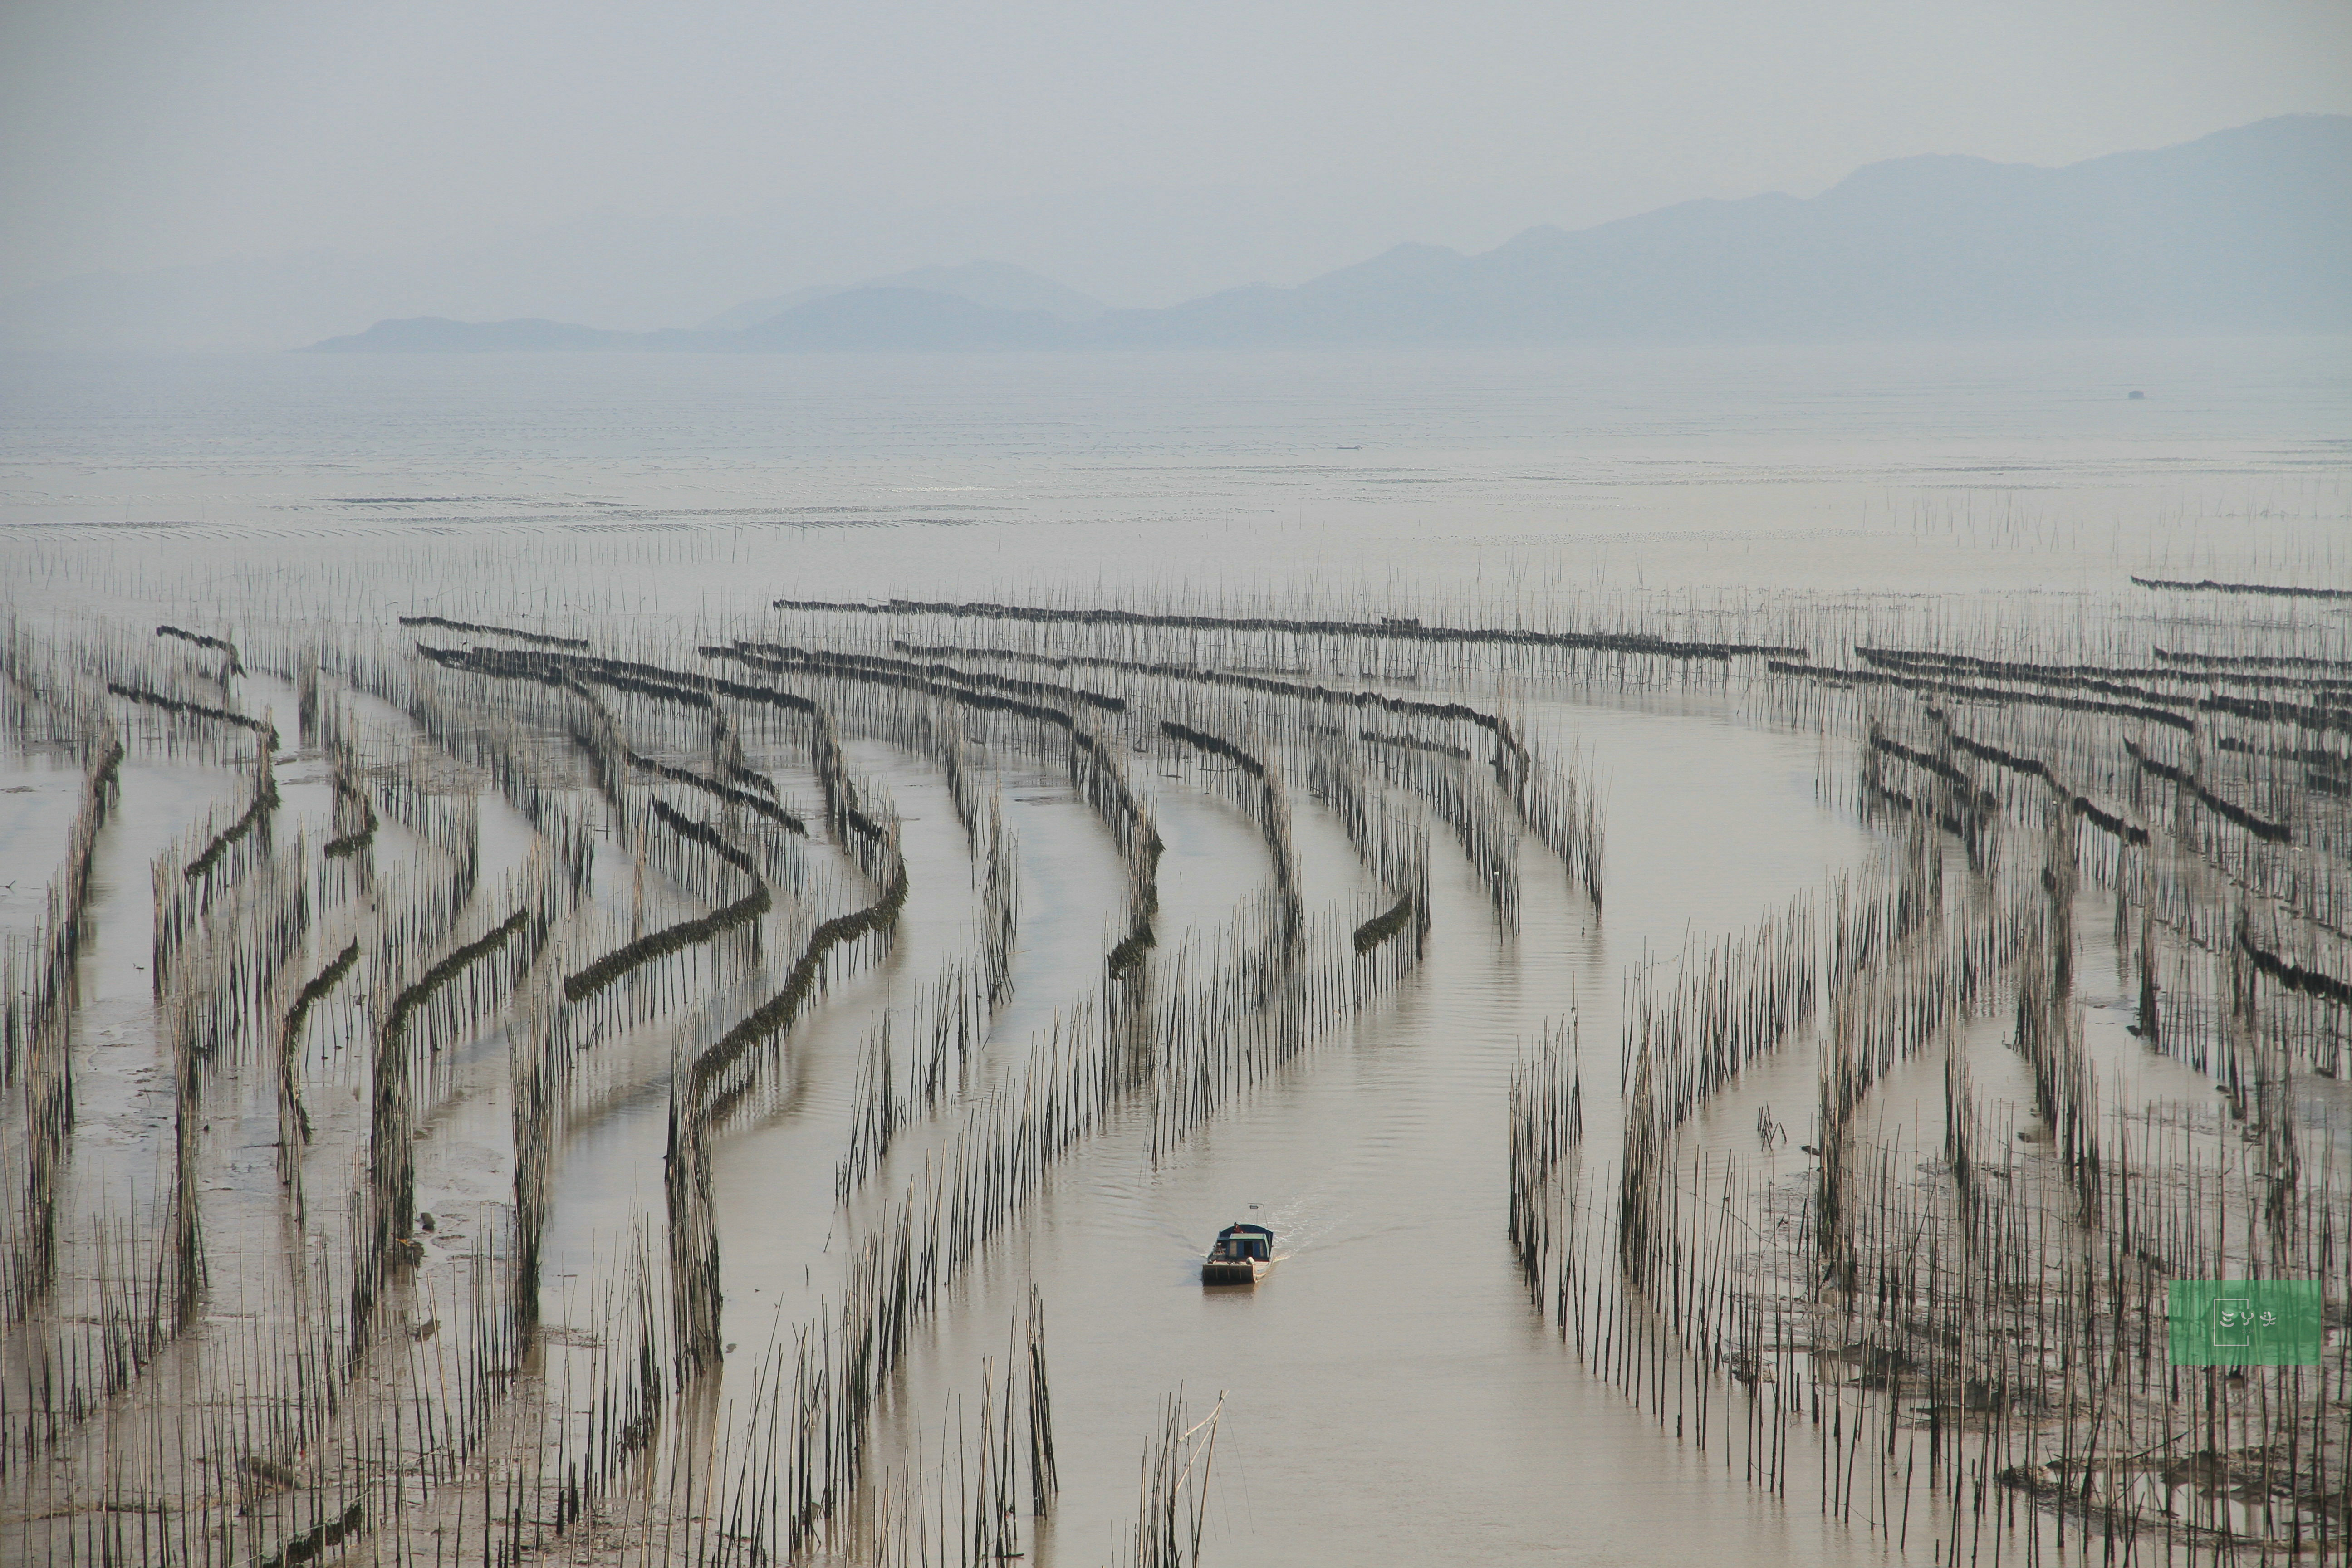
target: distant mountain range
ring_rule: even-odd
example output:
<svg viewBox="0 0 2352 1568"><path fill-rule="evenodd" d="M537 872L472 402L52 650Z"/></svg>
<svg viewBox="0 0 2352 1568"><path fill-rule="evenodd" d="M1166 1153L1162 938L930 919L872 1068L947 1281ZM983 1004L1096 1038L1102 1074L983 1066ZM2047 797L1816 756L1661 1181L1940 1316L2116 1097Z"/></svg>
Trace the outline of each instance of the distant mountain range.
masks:
<svg viewBox="0 0 2352 1568"><path fill-rule="evenodd" d="M1009 267L928 270L849 289L753 301L689 331L595 335L548 323L394 322L317 345L322 351L578 346L678 350L940 349L1610 340L1807 340L1917 336L2042 336L2352 331L2352 116L2297 116L2271 120L2161 151L2121 153L2053 170L1948 155L1870 164L1820 196L1690 202L1575 233L1537 227L1481 256L1412 244L1296 287L1234 289L1163 310L1097 311L1056 306L1055 286Z"/></svg>
<svg viewBox="0 0 2352 1568"><path fill-rule="evenodd" d="M1073 346L1081 341L1078 327L1046 312L996 310L943 291L900 288L853 287L814 291L818 297L783 310L753 326L731 330L677 329L641 332L610 331L535 318L475 323L432 317L387 320L359 334L328 339L310 347L317 353L468 353L622 350L668 352L782 352L826 350L976 350Z"/></svg>
<svg viewBox="0 0 2352 1568"><path fill-rule="evenodd" d="M628 332L541 320L397 319L311 345L316 352L965 350L1588 341L1706 341L2352 332L2352 116L2285 116L2157 151L2121 153L2052 169L1948 155L1869 164L1822 195L1689 202L1574 233L1539 226L1481 255L1412 244L1291 288L1236 288L1158 310L1115 310L1022 268L984 260L752 299L688 328ZM11 342L10 322L48 306L21 295L0 304L0 343ZM52 285L58 310L97 287Z"/></svg>
<svg viewBox="0 0 2352 1568"><path fill-rule="evenodd" d="M1819 197L1692 202L1575 233L1538 227L1479 257L1412 246L1289 289L1238 289L1160 311L1118 313L1097 323L1106 340L1141 343L1220 343L1386 340L1792 339L2343 331L2352 329L2352 116L2277 118L2162 151L2117 154L2053 170L1943 155L1868 165Z"/></svg>
<svg viewBox="0 0 2352 1568"><path fill-rule="evenodd" d="M327 339L310 347L315 353L474 353L586 350L676 352L926 351L1063 348L1084 346L1091 341L1085 328L1045 311L995 309L940 290L875 286L808 290L815 296L745 327L625 332L531 318L474 323L433 317L387 320L361 333ZM768 302L736 307L716 320L733 320Z"/></svg>
<svg viewBox="0 0 2352 1568"><path fill-rule="evenodd" d="M1041 312L1072 323L1089 321L1105 313L1109 308L1097 300L1019 267L1002 262L980 260L955 267L929 266L855 285L817 286L744 302L699 323L699 331L716 332L734 331L760 326L797 307L856 290L917 290L948 295L995 310L1017 313Z"/></svg>

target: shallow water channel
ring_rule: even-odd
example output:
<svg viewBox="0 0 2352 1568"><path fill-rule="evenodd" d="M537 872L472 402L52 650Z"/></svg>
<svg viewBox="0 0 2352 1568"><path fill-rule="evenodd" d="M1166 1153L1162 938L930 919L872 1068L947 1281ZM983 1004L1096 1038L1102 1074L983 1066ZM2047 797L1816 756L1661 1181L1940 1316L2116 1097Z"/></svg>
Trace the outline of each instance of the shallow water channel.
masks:
<svg viewBox="0 0 2352 1568"><path fill-rule="evenodd" d="M1820 796L1812 743L1724 718L1622 707L1559 710L1588 743L1609 790L1612 900L1601 918L1540 844L1522 844L1520 930L1507 937L1457 847L1437 838L1428 957L1391 996L1223 1110L1154 1167L1148 1112L1136 1113L1064 1159L1024 1219L999 1239L921 1341L880 1452L936 1451L942 1425L976 1418L980 1363L1002 1364L1033 1282L1045 1300L1062 1501L1035 1541L1042 1563L1099 1563L1136 1509L1137 1466L1160 1396L1180 1390L1196 1420L1223 1394L1210 1532L1221 1563L1712 1560L1763 1563L1879 1560L1882 1550L1820 1520L1811 1504L1781 1506L1675 1444L1576 1362L1528 1299L1504 1242L1503 1123L1510 1069L1525 1045L1573 1011L1582 1038L1595 1144L1613 1135L1619 972L1647 952L1673 956L1689 934L1721 935L1874 853L1873 837ZM888 977L855 979L793 1044L792 1088L777 1112L724 1143L718 1175L729 1334L740 1343L815 1310L839 1237L829 1194L856 1055ZM1018 997L1000 1019L989 1054L1004 1058L1097 980L1120 880L1109 838L1066 795L1016 782L1007 793L1025 873ZM1265 873L1265 851L1249 822L1220 801L1170 781L1160 792L1164 931L1210 925ZM1218 1226L1244 1217L1273 1226L1281 1263L1254 1289L1203 1289L1198 1262ZM916 879L962 882L961 845L924 839L945 812L913 769L879 773L898 795ZM1338 894L1346 841L1304 805L1296 818L1301 859ZM910 925L883 971L919 978L946 932L909 906ZM1791 1067L1787 1119L1809 1114L1811 1060ZM893 1154L898 1175L923 1158L919 1142Z"/></svg>

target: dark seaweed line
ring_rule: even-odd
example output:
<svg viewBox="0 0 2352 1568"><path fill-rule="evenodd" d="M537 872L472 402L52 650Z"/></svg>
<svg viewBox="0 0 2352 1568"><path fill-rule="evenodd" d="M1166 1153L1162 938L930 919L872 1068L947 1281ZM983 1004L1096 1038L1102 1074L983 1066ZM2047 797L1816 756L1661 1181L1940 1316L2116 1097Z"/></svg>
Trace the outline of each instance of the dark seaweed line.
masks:
<svg viewBox="0 0 2352 1568"><path fill-rule="evenodd" d="M774 782L755 770L738 763L729 762L726 768L728 774L747 787L772 798L777 793Z"/></svg>
<svg viewBox="0 0 2352 1568"><path fill-rule="evenodd" d="M2232 655L2172 650L2155 646L2153 651L2158 659L2181 663L2191 663L2252 668L2298 668L2352 671L2352 661L2326 659L2314 657Z"/></svg>
<svg viewBox="0 0 2352 1568"><path fill-rule="evenodd" d="M1113 979L1123 978L1143 961L1146 954L1156 947L1156 936L1147 919L1137 922L1129 934L1111 949L1106 959L1106 973Z"/></svg>
<svg viewBox="0 0 2352 1568"><path fill-rule="evenodd" d="M2188 732L2194 732L2194 720L2163 710L2085 699L2074 699L2036 692L2012 690L1931 679L1902 676L1882 671L1846 668L1771 659L1767 666L1769 672L1807 678L1825 681L1885 685L1913 689L1944 692L1966 698L1998 702L2025 702L2078 711L2110 713L2142 720Z"/></svg>
<svg viewBox="0 0 2352 1568"><path fill-rule="evenodd" d="M825 983L824 962L834 950L867 933L893 930L911 885L891 813L879 822L860 808L856 786L828 716L822 716L812 735L812 762L826 793L828 822L843 849L884 889L873 904L822 923L814 931L778 993L698 1056L688 1079L685 1102L673 1099L666 1181L670 1205L680 1352L688 1364L698 1363L716 1348L717 1241L709 1208L708 1140L717 1124L754 1090L756 1070L728 1085L723 1076L760 1037L790 1028L803 1003ZM854 829L868 846L862 850L847 837Z"/></svg>
<svg viewBox="0 0 2352 1568"><path fill-rule="evenodd" d="M1284 932L1282 963L1286 966L1295 959L1302 920L1297 887L1296 853L1290 837L1290 817L1278 779L1262 760L1236 743L1175 721L1161 721L1162 734L1225 759L1255 782L1256 789L1245 793L1246 807L1265 837L1274 873L1274 889ZM1115 979L1141 956L1139 949L1122 963L1122 953L1115 950L1108 973ZM1148 920L1140 920L1135 935L1150 936Z"/></svg>
<svg viewBox="0 0 2352 1568"><path fill-rule="evenodd" d="M224 639L191 631L175 626L165 624L155 627L155 635L178 638L196 646L226 653L230 672L241 676L245 673L237 650L233 644Z"/></svg>
<svg viewBox="0 0 2352 1568"><path fill-rule="evenodd" d="M855 666L829 672L811 669L810 674L830 673L949 700L986 711L1007 712L1051 725L1067 733L1075 748L1092 752L1100 743L1066 710L1018 698L943 685L915 675ZM738 647L705 646L696 651L707 658L733 659L778 673L793 673L791 666ZM714 680L713 685L726 694L755 700L786 700L814 710L813 701L774 689ZM1139 826L1144 822L1141 808L1121 786L1116 786L1122 814ZM1154 830L1146 840L1147 852L1155 859L1164 848Z"/></svg>
<svg viewBox="0 0 2352 1568"><path fill-rule="evenodd" d="M1232 630L1365 637L1411 641L1498 644L1654 655L1686 658L1726 659L1744 656L1806 656L1808 649L1783 646L1675 641L1634 634L1538 632L1503 628L1424 626L1415 622L1393 620L1368 623L1323 620L1154 614L1108 609L1064 610L981 602L932 602L893 599L882 605L778 598L772 608L889 615L938 615L964 618L1218 630Z"/></svg>
<svg viewBox="0 0 2352 1568"><path fill-rule="evenodd" d="M1002 695L940 683L912 662L782 648L775 645L740 642L728 647L698 647L703 658L731 658L774 673L804 673L869 681L927 693L985 710L1012 712L1071 731L1076 722L1069 711L1048 705L1045 700L1081 702L1104 700L1078 689L1045 683L1022 682L1030 690L1026 696Z"/></svg>
<svg viewBox="0 0 2352 1568"><path fill-rule="evenodd" d="M446 667L485 674L547 682L570 676L708 709L713 694L815 713L816 702L795 693L659 667L601 658L528 654L501 650L458 650L420 646L419 653ZM1074 748L1093 752L1100 744L1065 710L1026 700L940 683L918 675L845 661L831 670L803 666L803 673L838 675L946 699L982 710L1008 712L1054 726L1066 732ZM1150 925L1157 900L1146 894L1127 936L1112 951L1107 963L1114 979L1132 969L1157 942ZM751 651L748 646L709 646L696 649L703 658L733 659L773 673L792 673L793 663ZM1155 829L1149 828L1139 804L1114 780L1110 784L1123 815L1146 830L1141 851L1155 864L1163 847ZM772 1005L787 1024L799 1002L781 994ZM873 837L876 826L852 811L849 825ZM753 1038L778 1026L772 1024L754 1029ZM738 1027L752 1027L760 1014Z"/></svg>
<svg viewBox="0 0 2352 1568"><path fill-rule="evenodd" d="M184 876L192 879L205 874L219 858L238 841L259 826L281 803L274 784L265 777L262 787L238 819L213 839L201 854L185 867Z"/></svg>
<svg viewBox="0 0 2352 1568"><path fill-rule="evenodd" d="M312 1124L306 1110L301 1103L294 1078L293 1062L309 1012L354 966L360 955L360 943L355 940L299 989L283 1021L280 1035L279 1063L281 1089L304 1144L311 1141Z"/></svg>
<svg viewBox="0 0 2352 1568"><path fill-rule="evenodd" d="M2293 837L2291 830L2284 825L2272 823L2212 793L2187 771L2148 756L2128 740L2124 747L2145 773L2165 779L2192 795L2216 813L2267 842L2290 843Z"/></svg>
<svg viewBox="0 0 2352 1568"><path fill-rule="evenodd" d="M418 653L446 667L487 675L553 683L566 677L708 710L714 696L725 696L809 714L817 712L814 700L776 688L754 686L699 673L590 656L535 654L499 649L457 650L419 646ZM727 649L701 649L707 657L724 655Z"/></svg>
<svg viewBox="0 0 2352 1568"><path fill-rule="evenodd" d="M542 646L586 650L591 645L586 639L567 637L491 625L465 622L429 615L398 616L399 624L405 626L427 626L462 632L500 636Z"/></svg>
<svg viewBox="0 0 2352 1568"><path fill-rule="evenodd" d="M365 815L364 823L351 833L330 839L322 848L322 858L332 859L355 855L371 845L380 821L364 791L354 789L349 793ZM343 777L338 773L339 794Z"/></svg>
<svg viewBox="0 0 2352 1568"><path fill-rule="evenodd" d="M2290 989L2327 1000L2339 1006L2352 1006L2352 984L2320 972L2308 969L2254 945L2249 936L2241 931L2240 944L2256 968Z"/></svg>
<svg viewBox="0 0 2352 1568"><path fill-rule="evenodd" d="M703 846L719 858L748 876L758 876L757 868L748 854L727 840L708 824L684 816L658 799L650 802L652 814L678 835Z"/></svg>
<svg viewBox="0 0 2352 1568"><path fill-rule="evenodd" d="M1114 772L1097 769L1093 773L1114 800L1116 812L1133 828L1140 830L1136 900L1129 933L1107 955L1107 973L1113 981L1126 977L1157 944L1151 923L1157 910L1156 865L1165 847L1139 804ZM1098 754L1101 743L1067 711L1022 699L943 684L918 675L858 664L847 664L830 671L810 668L803 672L857 679L948 700L987 711L1009 712L1053 726L1065 732L1074 752ZM788 672L793 668L739 646L698 647L704 657L733 658L754 666Z"/></svg>
<svg viewBox="0 0 2352 1568"><path fill-rule="evenodd" d="M751 879L752 892L705 916L693 918L641 937L597 959L562 982L565 1000L575 1003L609 985L635 968L712 939L765 915L772 906L772 891L759 876L750 856L705 824L688 818L658 800L652 803L653 815L681 837L705 847Z"/></svg>
<svg viewBox="0 0 2352 1568"><path fill-rule="evenodd" d="M1587 844L1579 847L1572 834L1559 833L1549 814L1530 808L1529 795L1535 763L1529 750L1502 718L1458 702L1441 703L1208 669L1194 666L1116 659L1091 656L1055 656L998 648L962 648L909 644L894 638L894 646L908 651L1041 663L1055 668L1103 668L1177 681L1227 685L1293 700L1378 709L1402 716L1473 724L1492 733L1498 750L1491 763L1499 782L1518 805L1522 814L1569 866L1598 905L1602 895L1597 865ZM1424 740L1387 736L1367 730L1360 731L1362 741L1437 752L1470 761L1469 752ZM1134 958L1141 952L1122 946L1118 956Z"/></svg>
<svg viewBox="0 0 2352 1568"><path fill-rule="evenodd" d="M361 950L356 939L300 988L289 1010L281 1029L281 1040L289 1048L300 1034L310 1007L337 984L357 961Z"/></svg>
<svg viewBox="0 0 2352 1568"><path fill-rule="evenodd" d="M912 652L992 658L1043 663L1062 668L1104 668L1179 681L1224 685L1294 699L1376 708L1399 715L1471 723L1487 730L1526 761L1525 752L1510 735L1502 719L1465 704L1397 698L1375 691L1349 690L1185 665L1128 660L1086 656L1055 656L992 648L961 649L894 642L895 646Z"/></svg>
<svg viewBox="0 0 2352 1568"><path fill-rule="evenodd" d="M1938 758L1913 750L1877 732L1874 727L1869 738L1874 749L1904 761L1921 770L1939 776L1957 786L1970 802L1983 809L1995 809L2000 803L1990 791L1982 789L1954 765Z"/></svg>
<svg viewBox="0 0 2352 1568"><path fill-rule="evenodd" d="M171 711L208 719L239 727L266 737L270 749L276 750L279 742L278 733L275 727L262 721L227 710L185 701L110 680L107 689L113 694L134 701L162 708Z"/></svg>
<svg viewBox="0 0 2352 1568"><path fill-rule="evenodd" d="M875 656L808 649L791 645L744 641L735 645L772 658L804 664L820 669L840 670L856 667L987 686L1029 697L1075 701L1110 712L1126 712L1127 700L1082 689L967 671L945 663L917 663Z"/></svg>
<svg viewBox="0 0 2352 1568"><path fill-rule="evenodd" d="M2136 584L2147 589L2190 592L2200 591L2231 594L2328 599L2352 599L2352 590L2302 587L2273 584L2227 583L2212 580L2188 581L2143 578L2134 575L2129 580Z"/></svg>
<svg viewBox="0 0 2352 1568"><path fill-rule="evenodd" d="M571 672L571 678L589 679L609 688L636 694L677 701L707 711L714 708L710 692L691 687L678 688L625 670L600 668L583 672Z"/></svg>
<svg viewBox="0 0 2352 1568"><path fill-rule="evenodd" d="M1405 931L1412 922L1416 903L1409 892L1387 910L1357 927L1353 934L1353 951L1360 957Z"/></svg>
<svg viewBox="0 0 2352 1568"><path fill-rule="evenodd" d="M397 994L388 1013L383 1033L387 1050L404 1036L408 1018L436 992L472 963L496 951L511 937L526 928L530 911L528 907L518 909L505 921L480 938L458 947L430 968L419 980Z"/></svg>
<svg viewBox="0 0 2352 1568"><path fill-rule="evenodd" d="M263 1560L261 1568L293 1568L320 1560L348 1538L360 1533L365 1518L364 1504L354 1500L340 1514L321 1521L309 1530L289 1539L280 1552Z"/></svg>
<svg viewBox="0 0 2352 1568"><path fill-rule="evenodd" d="M2316 748L2275 747L2264 749L2232 736L2218 736L2214 742L2218 750L2250 754L2263 754L2277 759L2313 764L2330 771L2352 767L2352 757L2341 752Z"/></svg>
<svg viewBox="0 0 2352 1568"><path fill-rule="evenodd" d="M772 895L763 881L744 898L703 917L697 917L639 938L597 959L562 982L566 1001L577 1002L614 982L636 967L707 941L764 915L772 906Z"/></svg>
<svg viewBox="0 0 2352 1568"><path fill-rule="evenodd" d="M768 817L793 833L806 835L805 821L770 798L718 780L708 778L687 769L664 763L625 746L622 753L631 764L670 782L692 787ZM640 694L669 697L671 693L645 692Z"/></svg>
<svg viewBox="0 0 2352 1568"><path fill-rule="evenodd" d="M2039 778L2065 798L2071 809L2117 837L2135 846L2145 847L2150 842L2147 831L2108 812L2083 795L2072 793L2055 778L2046 764L2035 759L2022 757L1949 731L1948 718L1945 721L1953 746L2014 772Z"/></svg>
<svg viewBox="0 0 2352 1568"><path fill-rule="evenodd" d="M1875 798L1936 825L1956 835L1965 834L1968 826L1957 816L1948 813L1938 816L1932 808L1931 805L1883 782L1864 780L1862 787Z"/></svg>
<svg viewBox="0 0 2352 1568"><path fill-rule="evenodd" d="M1263 779L1265 773L1265 766L1254 756L1229 742L1174 721L1161 721L1160 729L1164 734L1224 758L1253 776Z"/></svg>
<svg viewBox="0 0 2352 1568"><path fill-rule="evenodd" d="M1894 664L1897 668L1943 670L1957 674L1970 674L1988 679L2095 691L2132 702L2155 703L2186 707L2193 700L2185 695L2159 692L2085 675L2063 672L2054 668L1970 658L1964 656L1917 656L1890 659L1883 652L1857 647L1856 654L1874 664Z"/></svg>
<svg viewBox="0 0 2352 1568"><path fill-rule="evenodd" d="M1448 756L1459 761L1468 762L1474 760L1468 749L1406 735L1384 733L1369 729L1360 729L1358 738L1364 742L1407 749Z"/></svg>
<svg viewBox="0 0 2352 1568"><path fill-rule="evenodd" d="M877 663L844 663L835 668L801 667L803 673L861 680L950 700L986 711L1008 712L1047 724L1065 731L1074 751L1097 755L1102 744L1066 710L1022 699L946 684L907 671L877 667ZM1114 800L1116 812L1133 828L1140 831L1136 904L1128 935L1116 944L1107 958L1107 972L1113 980L1124 978L1157 944L1151 922L1157 910L1156 867L1165 847L1139 805L1115 773L1098 768L1094 774ZM698 647L703 657L733 659L761 668L790 674L795 666L751 650L750 645Z"/></svg>
<svg viewBox="0 0 2352 1568"><path fill-rule="evenodd" d="M322 847L322 857L328 858L343 858L357 854L371 844L374 834L374 825L371 824L366 827L353 833L329 840Z"/></svg>
<svg viewBox="0 0 2352 1568"><path fill-rule="evenodd" d="M2334 731L2352 732L2352 710L2323 708L2292 703L2230 698L2215 695L2200 699L2197 705L2201 710L2263 722L2285 724L2315 731Z"/></svg>
<svg viewBox="0 0 2352 1568"><path fill-rule="evenodd" d="M1856 646L1855 655L1874 665L1915 671L1969 674L1983 678L2093 690L2126 699L2185 707L2200 700L2187 693L2161 692L2119 683L2127 679L2281 687L2334 694L2347 690L2347 683L2339 679L2178 668L2049 665L1990 659L1964 655L1914 650L1885 649Z"/></svg>
<svg viewBox="0 0 2352 1568"><path fill-rule="evenodd" d="M865 908L826 921L816 927L780 992L733 1026L697 1059L691 1068L689 1106L701 1106L717 1077L761 1038L788 1029L820 977L824 962L834 950L871 932L883 931L894 926L909 893L907 871L902 861L897 865L881 899Z"/></svg>
<svg viewBox="0 0 2352 1568"><path fill-rule="evenodd" d="M2002 665L1995 661L1971 661L1965 665L1948 667L1950 674L1979 674L1984 678L2018 683L2095 691L2130 703L2156 704L2169 709L2187 709L2207 705L2209 698L2152 690L2146 688L2084 676L2039 672L2044 668L2029 665ZM1933 670L1939 667L1930 664L1913 663L1897 668Z"/></svg>
<svg viewBox="0 0 2352 1568"><path fill-rule="evenodd" d="M803 705L789 695L719 681L692 673L614 660L541 655L497 649L457 650L420 645L417 652L444 667L509 679L527 679L547 683L566 679L588 681L638 695L710 710L712 691L796 708ZM797 834L806 835L805 821L767 796L658 761L623 745L622 755L631 764L669 781L698 790L755 812ZM750 775L772 791L773 785ZM650 673L667 679L646 679Z"/></svg>

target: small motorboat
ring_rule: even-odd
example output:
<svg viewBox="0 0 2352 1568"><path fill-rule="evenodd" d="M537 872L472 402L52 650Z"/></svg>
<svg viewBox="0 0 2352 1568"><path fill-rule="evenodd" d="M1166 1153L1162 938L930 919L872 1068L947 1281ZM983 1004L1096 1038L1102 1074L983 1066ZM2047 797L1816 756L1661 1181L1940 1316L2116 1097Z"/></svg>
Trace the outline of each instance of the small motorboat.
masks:
<svg viewBox="0 0 2352 1568"><path fill-rule="evenodd" d="M1221 1231L1202 1267L1201 1277L1203 1285L1252 1284L1263 1279L1273 1266L1273 1234L1268 1227L1252 1223L1235 1223Z"/></svg>

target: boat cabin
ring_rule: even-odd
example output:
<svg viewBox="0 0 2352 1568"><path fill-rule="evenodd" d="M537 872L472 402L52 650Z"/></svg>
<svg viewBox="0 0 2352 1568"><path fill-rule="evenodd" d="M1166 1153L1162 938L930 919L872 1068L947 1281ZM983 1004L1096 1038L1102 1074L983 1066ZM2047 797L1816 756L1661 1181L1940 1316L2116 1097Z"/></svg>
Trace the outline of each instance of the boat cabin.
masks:
<svg viewBox="0 0 2352 1568"><path fill-rule="evenodd" d="M1267 1227L1256 1224L1239 1223L1228 1226L1219 1234L1210 1257L1214 1261L1272 1262L1272 1231Z"/></svg>

